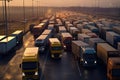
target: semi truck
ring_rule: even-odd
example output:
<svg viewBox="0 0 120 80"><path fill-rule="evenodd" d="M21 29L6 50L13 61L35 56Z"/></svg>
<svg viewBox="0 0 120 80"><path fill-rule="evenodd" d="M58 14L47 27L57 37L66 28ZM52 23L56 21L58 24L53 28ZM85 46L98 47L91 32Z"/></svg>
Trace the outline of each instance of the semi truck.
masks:
<svg viewBox="0 0 120 80"><path fill-rule="evenodd" d="M22 60L22 64L21 62L20 67L22 71L22 80L35 80L33 79L38 80L39 80L40 75L38 74L40 73L39 69L39 65L38 52L38 47L27 47L24 52L23 55Z"/></svg>
<svg viewBox="0 0 120 80"><path fill-rule="evenodd" d="M48 42L47 39L48 41L48 35L40 35L35 41L35 46L38 47L39 47L39 50L42 54L46 48L46 46Z"/></svg>
<svg viewBox="0 0 120 80"><path fill-rule="evenodd" d="M62 56L62 45L60 41L59 42L58 38L49 38L49 48L51 55L52 58L61 58Z"/></svg>
<svg viewBox="0 0 120 80"><path fill-rule="evenodd" d="M107 42L111 44L113 47L117 48L118 44L119 41L120 43L120 35L112 31L108 31L110 32L106 32L106 38Z"/></svg>
<svg viewBox="0 0 120 80"><path fill-rule="evenodd" d="M103 39L99 38L90 38L89 41L89 45L95 49L97 52L97 44L100 43L105 43L105 41Z"/></svg>
<svg viewBox="0 0 120 80"><path fill-rule="evenodd" d="M78 33L79 33L81 32L77 29L79 28L74 27L70 27L70 32L74 40L77 40L78 38Z"/></svg>
<svg viewBox="0 0 120 80"><path fill-rule="evenodd" d="M0 41L0 54L5 55L16 46L16 37L12 36L9 36Z"/></svg>
<svg viewBox="0 0 120 80"><path fill-rule="evenodd" d="M120 80L120 57L115 57L117 58L109 58L107 66L107 76L108 80Z"/></svg>
<svg viewBox="0 0 120 80"><path fill-rule="evenodd" d="M120 56L119 52L117 51L119 50L117 50L111 46L107 43L98 43L97 46L97 55L99 59L101 59L106 65L108 63L108 59L111 57L115 57Z"/></svg>
<svg viewBox="0 0 120 80"><path fill-rule="evenodd" d="M69 51L71 51L71 47L72 39L72 35L70 33L66 32L67 33L61 33L61 39L62 45L64 49L64 50Z"/></svg>
<svg viewBox="0 0 120 80"><path fill-rule="evenodd" d="M86 34L78 34L78 40L80 40L84 42L89 43L90 36L89 36Z"/></svg>
<svg viewBox="0 0 120 80"><path fill-rule="evenodd" d="M94 48L91 47L86 43L82 41L72 41L72 52L76 60L77 60L84 66L95 66L97 63L96 50L95 52Z"/></svg>
<svg viewBox="0 0 120 80"><path fill-rule="evenodd" d="M17 30L11 34L11 36L15 36L16 38L16 44L22 44L23 42L23 31L21 30Z"/></svg>

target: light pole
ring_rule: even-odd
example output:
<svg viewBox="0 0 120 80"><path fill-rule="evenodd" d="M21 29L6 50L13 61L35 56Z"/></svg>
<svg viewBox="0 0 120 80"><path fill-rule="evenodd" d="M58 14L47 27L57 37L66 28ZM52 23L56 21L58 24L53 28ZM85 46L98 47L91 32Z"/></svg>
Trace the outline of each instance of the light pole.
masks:
<svg viewBox="0 0 120 80"><path fill-rule="evenodd" d="M7 38L8 35L8 23L7 14L7 10L6 1L12 1L10 0L0 0L0 1L4 1L4 6L5 6L3 10L4 12L5 25L5 34Z"/></svg>
<svg viewBox="0 0 120 80"><path fill-rule="evenodd" d="M23 17L24 21L23 19L24 27L24 34L25 32L25 22L26 24L25 15L25 4L24 0L23 1Z"/></svg>
<svg viewBox="0 0 120 80"><path fill-rule="evenodd" d="M38 14L39 9L39 5L38 5L40 1L37 0L36 3L37 1L37 18L38 20L38 16L39 12Z"/></svg>
<svg viewBox="0 0 120 80"><path fill-rule="evenodd" d="M7 0L8 2L8 30L9 32L9 28L10 18L10 11L9 2L13 0Z"/></svg>
<svg viewBox="0 0 120 80"><path fill-rule="evenodd" d="M33 1L35 0L32 0L32 18L34 18L34 6Z"/></svg>

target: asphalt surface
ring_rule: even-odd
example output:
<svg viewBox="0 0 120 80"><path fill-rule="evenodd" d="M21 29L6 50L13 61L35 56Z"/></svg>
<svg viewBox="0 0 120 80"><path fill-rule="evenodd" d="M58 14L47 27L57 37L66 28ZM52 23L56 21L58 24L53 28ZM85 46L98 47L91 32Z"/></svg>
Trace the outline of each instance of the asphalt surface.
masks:
<svg viewBox="0 0 120 80"><path fill-rule="evenodd" d="M63 55L61 59L51 59L50 56L49 52L47 49L44 54L40 54L39 57L41 73L40 78L39 80L107 80L106 73L106 66L105 66L102 64L98 64L96 67L86 68L79 64L78 63L74 58L72 54L72 53L63 51L62 55ZM22 60L22 56L24 51L26 47L30 47L34 46L34 40L32 35L31 35L29 31L24 37L23 40L23 45L16 46L8 55L4 56L0 56L0 80L22 80L22 73L20 67L19 69L19 64L20 64Z"/></svg>

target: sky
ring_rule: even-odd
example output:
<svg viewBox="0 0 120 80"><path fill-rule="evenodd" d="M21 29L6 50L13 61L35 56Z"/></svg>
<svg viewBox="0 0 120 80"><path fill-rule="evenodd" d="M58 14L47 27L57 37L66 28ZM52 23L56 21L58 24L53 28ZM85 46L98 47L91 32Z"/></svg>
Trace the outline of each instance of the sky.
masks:
<svg viewBox="0 0 120 80"><path fill-rule="evenodd" d="M33 0L33 5L35 6L39 5L40 6L55 6L59 7L64 6L62 7L75 6L82 6L93 7L97 6L102 7L120 7L120 0ZM23 6L23 0L11 0L13 1L9 2L9 5L12 6ZM24 0L25 4L25 6L32 6L32 0ZM0 7L2 5L2 1L0 1Z"/></svg>

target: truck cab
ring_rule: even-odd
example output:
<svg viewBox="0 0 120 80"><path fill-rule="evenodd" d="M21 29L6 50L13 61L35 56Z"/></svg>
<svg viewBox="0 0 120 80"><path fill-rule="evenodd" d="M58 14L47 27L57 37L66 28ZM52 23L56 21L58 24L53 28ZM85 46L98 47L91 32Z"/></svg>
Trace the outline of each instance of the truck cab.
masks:
<svg viewBox="0 0 120 80"><path fill-rule="evenodd" d="M96 54L96 50L95 52L94 48L86 47L85 49L85 47L80 50L82 50L81 53L82 51L81 57L83 58L81 58L83 66L95 66L97 64L97 60L96 56L97 58Z"/></svg>
<svg viewBox="0 0 120 80"><path fill-rule="evenodd" d="M22 71L22 80L38 80L39 78L39 66L38 53L38 47L29 47L31 48L26 48L26 49L23 55L22 60L22 64L21 62L20 67Z"/></svg>

